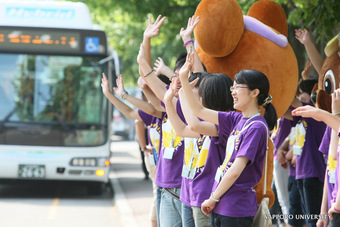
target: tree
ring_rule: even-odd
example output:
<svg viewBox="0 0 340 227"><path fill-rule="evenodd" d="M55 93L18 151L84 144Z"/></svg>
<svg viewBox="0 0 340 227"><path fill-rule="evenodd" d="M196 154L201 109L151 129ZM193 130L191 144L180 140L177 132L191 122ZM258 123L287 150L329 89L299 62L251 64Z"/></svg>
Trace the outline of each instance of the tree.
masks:
<svg viewBox="0 0 340 227"><path fill-rule="evenodd" d="M159 14L168 17L161 28L159 37L152 39L152 50L153 62L159 55L163 58L166 64L173 68L177 56L181 51L185 51L179 33L181 27L185 27L189 17L193 15L200 0L115 0L111 1L103 0L84 0L83 2L88 5L94 22L100 25L107 33L109 42L117 51L123 62L122 73L127 83L134 84L138 76L138 66L136 61L136 57L139 49L139 45L142 41L144 28L147 26L148 16L151 14L155 19ZM294 28L307 28L315 39L319 47L320 52L323 53L323 49L327 41L339 32L340 8L340 0L275 0L285 9L290 30L289 40L298 58L301 69L304 67L305 60L304 49L294 38ZM257 0L238 0L238 1L245 15L251 6Z"/></svg>
<svg viewBox="0 0 340 227"><path fill-rule="evenodd" d="M171 67L174 67L175 60L179 53L185 51L179 32L181 28L186 26L188 18L193 15L200 0L148 0L144 1L130 0L117 0L113 1L101 0L84 0L83 2L89 6L93 21L98 24L106 31L110 45L116 49L123 63L122 73L127 84L136 84L138 76L138 66L136 59L139 49L139 45L142 41L143 37L143 32L147 25L148 21L148 16L151 14L154 20L160 14L167 17L161 28L159 36L152 39L152 60L154 61L158 56L162 57L165 63Z"/></svg>

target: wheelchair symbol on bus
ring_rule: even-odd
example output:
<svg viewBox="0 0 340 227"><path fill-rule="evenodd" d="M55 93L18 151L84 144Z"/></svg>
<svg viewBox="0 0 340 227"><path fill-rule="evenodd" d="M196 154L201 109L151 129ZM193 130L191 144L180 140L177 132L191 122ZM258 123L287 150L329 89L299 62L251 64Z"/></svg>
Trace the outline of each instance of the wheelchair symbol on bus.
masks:
<svg viewBox="0 0 340 227"><path fill-rule="evenodd" d="M98 53L99 51L99 38L97 37L86 37L85 40L85 52L88 53Z"/></svg>

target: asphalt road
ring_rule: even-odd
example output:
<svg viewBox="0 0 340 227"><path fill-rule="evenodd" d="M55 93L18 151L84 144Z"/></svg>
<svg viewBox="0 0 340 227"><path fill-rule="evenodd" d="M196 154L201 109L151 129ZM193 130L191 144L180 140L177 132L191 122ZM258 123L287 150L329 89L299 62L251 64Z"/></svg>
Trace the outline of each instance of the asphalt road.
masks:
<svg viewBox="0 0 340 227"><path fill-rule="evenodd" d="M123 227L150 226L149 214L152 198L152 184L150 180L144 180L144 175L141 168L141 158L136 141L127 141L113 140L111 147L112 150L110 179L111 183L111 187L107 187L103 194L97 196L89 195L86 186L75 183L63 182L20 182L16 183L0 184L0 227L58 227L62 226L83 227Z"/></svg>

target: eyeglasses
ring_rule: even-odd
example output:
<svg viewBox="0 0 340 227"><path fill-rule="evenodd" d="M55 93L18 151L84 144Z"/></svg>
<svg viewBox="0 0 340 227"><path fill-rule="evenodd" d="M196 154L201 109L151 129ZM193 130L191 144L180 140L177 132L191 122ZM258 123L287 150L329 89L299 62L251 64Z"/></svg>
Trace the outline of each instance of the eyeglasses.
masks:
<svg viewBox="0 0 340 227"><path fill-rule="evenodd" d="M246 86L231 86L230 89L231 93L232 92L237 89L242 88L249 88Z"/></svg>

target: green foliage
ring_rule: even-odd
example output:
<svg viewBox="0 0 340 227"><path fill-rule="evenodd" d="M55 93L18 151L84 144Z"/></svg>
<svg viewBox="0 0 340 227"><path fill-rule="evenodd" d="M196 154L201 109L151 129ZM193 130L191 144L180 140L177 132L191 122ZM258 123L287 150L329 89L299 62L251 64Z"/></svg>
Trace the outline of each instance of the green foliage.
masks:
<svg viewBox="0 0 340 227"><path fill-rule="evenodd" d="M285 5L288 9L288 22L289 24L299 28L305 28L310 31L312 36L316 38L316 42L326 43L338 33L340 28L340 1L338 0L277 0L278 3Z"/></svg>
<svg viewBox="0 0 340 227"><path fill-rule="evenodd" d="M89 6L94 23L100 24L102 29L106 31L109 42L117 51L122 60L123 66L121 71L124 78L124 82L128 85L136 85L136 81L138 77L138 66L136 59L139 49L140 43L142 42L144 29L147 27L149 15L152 15L152 22L160 14L167 17L161 28L158 36L152 39L152 59L154 62L158 56L162 57L165 63L171 67L174 67L175 60L180 52L185 51L179 32L182 27L186 27L188 18L193 15L200 0L172 0L168 1L154 0L147 0L143 1L137 0L116 0L107 2L107 0L84 0L83 2Z"/></svg>
<svg viewBox="0 0 340 227"><path fill-rule="evenodd" d="M138 66L136 60L139 48L139 45L142 41L144 28L147 26L149 14L153 16L153 21L160 14L168 17L160 29L160 35L152 40L152 58L153 62L160 55L166 64L173 68L176 57L181 51L185 51L183 44L179 35L180 28L186 26L188 18L193 15L200 0L111 0L84 0L83 2L88 5L94 22L100 25L107 33L109 42L117 51L122 60L122 72L125 82L130 85L135 85L138 77ZM338 32L340 16L340 0L274 0L283 6L286 11L289 25L300 28L307 28L311 33L313 37L316 37L318 42L325 43ZM251 6L257 0L237 0L242 8L244 14L246 14Z"/></svg>

